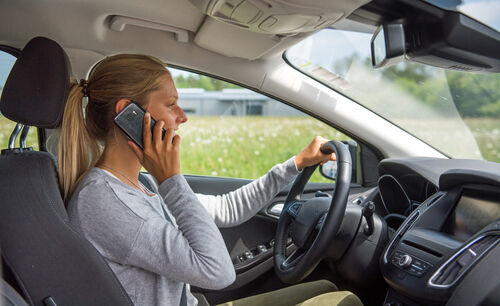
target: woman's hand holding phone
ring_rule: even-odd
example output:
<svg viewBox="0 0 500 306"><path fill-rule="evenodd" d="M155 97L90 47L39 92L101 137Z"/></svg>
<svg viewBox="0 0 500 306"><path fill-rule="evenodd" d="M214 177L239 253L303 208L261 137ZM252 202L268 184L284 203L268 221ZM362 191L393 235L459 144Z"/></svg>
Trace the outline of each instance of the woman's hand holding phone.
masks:
<svg viewBox="0 0 500 306"><path fill-rule="evenodd" d="M151 115L147 112L144 117L143 124L143 142L144 150L141 150L133 141L129 140L128 143L132 148L141 163L144 167L158 182L160 184L165 180L175 175L180 174L180 159L179 155L180 151L180 136L174 134L174 129L170 128L167 128L164 138L162 140L162 129L164 125L164 121L158 121L153 128L153 135L151 135L150 123L151 121Z"/></svg>

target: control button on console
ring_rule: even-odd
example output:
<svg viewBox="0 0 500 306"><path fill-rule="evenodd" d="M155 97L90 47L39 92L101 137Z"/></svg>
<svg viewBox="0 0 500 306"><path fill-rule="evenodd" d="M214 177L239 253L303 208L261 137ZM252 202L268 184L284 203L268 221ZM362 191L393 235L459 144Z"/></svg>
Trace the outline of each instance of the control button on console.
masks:
<svg viewBox="0 0 500 306"><path fill-rule="evenodd" d="M243 255L243 256L245 259L245 260L249 259L253 259L254 257L252 252L248 251L246 251Z"/></svg>
<svg viewBox="0 0 500 306"><path fill-rule="evenodd" d="M419 270L416 268L412 266L411 268L410 266L409 273L412 274L416 274L420 271L422 270Z"/></svg>
<svg viewBox="0 0 500 306"><path fill-rule="evenodd" d="M405 268L409 267L411 265L412 261L412 257L409 255L406 254L401 257L400 256L399 263L400 267Z"/></svg>
<svg viewBox="0 0 500 306"><path fill-rule="evenodd" d="M433 266L416 257L414 257L408 254L403 253L399 251L396 251L393 256L391 262L394 265L405 271L409 274L414 276L419 277L423 276L428 268Z"/></svg>
<svg viewBox="0 0 500 306"><path fill-rule="evenodd" d="M267 251L267 248L263 245L258 245L257 248L258 253L262 253Z"/></svg>
<svg viewBox="0 0 500 306"><path fill-rule="evenodd" d="M420 277L424 274L425 270L415 264L412 264L410 269L408 271L410 274L415 276Z"/></svg>

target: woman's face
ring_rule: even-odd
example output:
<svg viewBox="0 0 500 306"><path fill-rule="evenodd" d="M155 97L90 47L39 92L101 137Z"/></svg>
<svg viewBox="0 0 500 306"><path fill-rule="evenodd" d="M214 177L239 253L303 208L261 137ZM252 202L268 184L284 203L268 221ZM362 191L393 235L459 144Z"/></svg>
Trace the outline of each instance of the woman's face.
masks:
<svg viewBox="0 0 500 306"><path fill-rule="evenodd" d="M187 121L187 117L178 104L178 93L172 80L170 77L163 81L160 89L151 93L147 100L146 109L156 121L164 121L164 129L171 128L177 131L179 125Z"/></svg>

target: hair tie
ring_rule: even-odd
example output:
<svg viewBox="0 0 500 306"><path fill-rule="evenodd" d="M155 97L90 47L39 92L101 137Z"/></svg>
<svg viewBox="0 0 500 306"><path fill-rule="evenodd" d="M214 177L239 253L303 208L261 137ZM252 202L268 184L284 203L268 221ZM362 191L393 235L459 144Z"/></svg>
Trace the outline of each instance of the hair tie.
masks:
<svg viewBox="0 0 500 306"><path fill-rule="evenodd" d="M83 95L84 97L88 97L89 93L88 88L88 81L84 80L86 79L81 79L79 83L79 84L82 88Z"/></svg>

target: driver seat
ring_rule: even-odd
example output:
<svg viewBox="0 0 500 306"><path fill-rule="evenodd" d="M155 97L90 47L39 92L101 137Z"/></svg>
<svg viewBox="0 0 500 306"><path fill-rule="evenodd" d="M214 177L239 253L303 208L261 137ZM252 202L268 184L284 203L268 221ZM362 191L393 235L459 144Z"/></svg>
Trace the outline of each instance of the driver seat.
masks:
<svg viewBox="0 0 500 306"><path fill-rule="evenodd" d="M29 126L44 128L57 128L61 121L70 86L70 65L66 53L55 41L42 37L38 37L31 40L24 48L13 67L6 82L0 101L0 109L3 115L19 124L11 137L8 149L2 150L0 158L0 234L1 256L5 264L3 276L8 279L19 291L30 305L132 305L132 302L114 274L99 253L81 234L74 230L70 224L59 189L57 173L53 155L42 151L38 152L25 147L25 140ZM19 149L15 147L14 141L23 125Z"/></svg>

